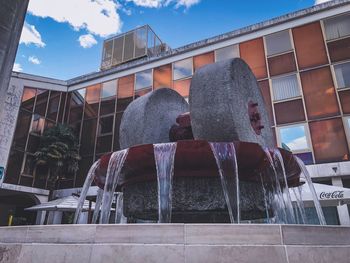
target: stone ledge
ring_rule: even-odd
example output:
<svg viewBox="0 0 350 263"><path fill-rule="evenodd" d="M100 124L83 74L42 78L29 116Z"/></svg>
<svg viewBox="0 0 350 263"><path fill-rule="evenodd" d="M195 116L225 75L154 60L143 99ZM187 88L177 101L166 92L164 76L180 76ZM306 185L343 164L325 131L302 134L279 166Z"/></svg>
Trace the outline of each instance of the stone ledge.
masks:
<svg viewBox="0 0 350 263"><path fill-rule="evenodd" d="M74 244L160 244L207 245L239 245L241 246L252 245L256 246L263 245L269 246L274 245L299 245L322 246L342 246L350 245L350 227L320 226L286 225L240 224L167 224L126 224L124 225L56 225L32 226L0 227L0 243L19 243Z"/></svg>

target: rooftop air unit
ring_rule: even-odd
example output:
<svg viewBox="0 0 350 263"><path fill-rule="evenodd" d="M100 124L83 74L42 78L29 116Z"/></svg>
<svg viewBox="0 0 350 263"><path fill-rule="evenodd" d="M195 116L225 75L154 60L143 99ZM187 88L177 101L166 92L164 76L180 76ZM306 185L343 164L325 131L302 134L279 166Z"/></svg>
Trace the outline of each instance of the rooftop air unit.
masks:
<svg viewBox="0 0 350 263"><path fill-rule="evenodd" d="M105 70L114 67L123 63L144 57L149 57L156 56L168 49L167 45L161 41L151 28L150 26L146 25L128 32L115 36L104 41L103 49L101 66L101 70Z"/></svg>

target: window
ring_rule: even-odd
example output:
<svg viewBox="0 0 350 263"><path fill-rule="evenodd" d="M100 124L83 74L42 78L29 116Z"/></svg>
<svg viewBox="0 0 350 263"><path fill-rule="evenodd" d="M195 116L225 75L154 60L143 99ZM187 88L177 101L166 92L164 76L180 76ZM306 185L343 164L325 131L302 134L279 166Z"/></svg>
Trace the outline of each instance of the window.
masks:
<svg viewBox="0 0 350 263"><path fill-rule="evenodd" d="M350 35L350 14L345 14L347 15L338 16L324 21L325 30L326 32L326 36L327 40L331 40L343 37Z"/></svg>
<svg viewBox="0 0 350 263"><path fill-rule="evenodd" d="M188 77L190 77L193 73L193 65L192 58L189 58L184 60L178 61L173 64L174 68L173 79L175 80L182 79Z"/></svg>
<svg viewBox="0 0 350 263"><path fill-rule="evenodd" d="M280 147L281 146L294 152L301 152L310 151L310 148L307 136L306 125L304 124L297 124L299 125L287 126L286 126L278 128L278 134Z"/></svg>
<svg viewBox="0 0 350 263"><path fill-rule="evenodd" d="M106 41L104 44L103 52L102 67L102 68L109 67L111 64L113 48L113 40L109 40L111 41Z"/></svg>
<svg viewBox="0 0 350 263"><path fill-rule="evenodd" d="M340 89L350 87L350 62L342 64L339 64L334 66L334 69L336 77L337 85L338 89Z"/></svg>
<svg viewBox="0 0 350 263"><path fill-rule="evenodd" d="M289 33L288 29L284 31L278 32L267 36L265 37L267 53L267 56L270 56L286 52L292 50L292 47Z"/></svg>
<svg viewBox="0 0 350 263"><path fill-rule="evenodd" d="M239 50L239 46L237 45L232 45L227 47L221 48L215 51L215 60L216 62L221 61L228 59L239 57L240 57Z"/></svg>
<svg viewBox="0 0 350 263"><path fill-rule="evenodd" d="M43 130L44 127L45 119L40 116L41 115L35 114L34 113L32 122L31 131L32 133L41 134Z"/></svg>
<svg viewBox="0 0 350 263"><path fill-rule="evenodd" d="M275 78L272 79L272 84L274 101L278 101L292 98L300 96L300 91L296 74Z"/></svg>
<svg viewBox="0 0 350 263"><path fill-rule="evenodd" d="M117 85L116 80L111 80L113 81L106 82L102 84L102 91L101 98L104 99L108 98L113 97L116 95L116 91Z"/></svg>
<svg viewBox="0 0 350 263"><path fill-rule="evenodd" d="M152 69L151 69L136 73L136 83L135 90L139 90L141 89L148 88L152 87Z"/></svg>
<svg viewBox="0 0 350 263"><path fill-rule="evenodd" d="M102 116L99 120L99 135L103 135L107 134L112 133L113 129L113 123L114 117L112 114L111 116L103 117Z"/></svg>

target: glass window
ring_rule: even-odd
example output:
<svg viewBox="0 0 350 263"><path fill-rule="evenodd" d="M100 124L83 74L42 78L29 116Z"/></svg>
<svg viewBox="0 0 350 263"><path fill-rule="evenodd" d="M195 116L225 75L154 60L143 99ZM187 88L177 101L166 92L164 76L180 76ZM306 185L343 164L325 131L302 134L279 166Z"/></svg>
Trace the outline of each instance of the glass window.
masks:
<svg viewBox="0 0 350 263"><path fill-rule="evenodd" d="M274 101L278 101L292 98L300 96L300 91L298 83L296 74L275 78L272 79L272 84Z"/></svg>
<svg viewBox="0 0 350 263"><path fill-rule="evenodd" d="M116 95L117 83L117 81L115 80L111 80L113 81L106 82L102 84L102 91L101 98L104 99L108 98L113 97Z"/></svg>
<svg viewBox="0 0 350 263"><path fill-rule="evenodd" d="M116 38L112 41L114 41L113 46L113 52L112 65L116 65L122 62L123 56L124 37L124 36L121 36Z"/></svg>
<svg viewBox="0 0 350 263"><path fill-rule="evenodd" d="M31 131L32 133L41 134L43 130L45 122L45 119L43 118L39 115L34 113L32 122Z"/></svg>
<svg viewBox="0 0 350 263"><path fill-rule="evenodd" d="M279 133L280 145L284 148L288 149L294 152L295 151L299 152L303 151L307 151L310 149L306 133L306 128L304 124L300 125L287 126L278 128Z"/></svg>
<svg viewBox="0 0 350 263"><path fill-rule="evenodd" d="M324 23L326 34L327 41L328 40L330 40L339 38L344 37L350 35L350 14L346 14L346 15L339 16L325 20Z"/></svg>
<svg viewBox="0 0 350 263"><path fill-rule="evenodd" d="M336 65L334 67L336 77L337 85L339 89L350 87L350 62L347 63Z"/></svg>
<svg viewBox="0 0 350 263"><path fill-rule="evenodd" d="M193 63L192 58L188 58L180 61L175 62L173 65L174 68L173 79L176 80L184 78L189 77L193 74Z"/></svg>
<svg viewBox="0 0 350 263"><path fill-rule="evenodd" d="M145 56L146 55L147 39L147 34L146 27L142 27L142 28L137 29L134 34L135 38L135 57Z"/></svg>
<svg viewBox="0 0 350 263"><path fill-rule="evenodd" d="M135 46L134 37L134 32L131 32L125 35L124 47L123 62L128 61L134 58L134 44Z"/></svg>
<svg viewBox="0 0 350 263"><path fill-rule="evenodd" d="M22 99L21 107L26 109L30 111L33 111L36 94L36 89L30 88L25 87L23 92Z"/></svg>
<svg viewBox="0 0 350 263"><path fill-rule="evenodd" d="M103 68L111 66L112 60L113 44L113 40L109 40L111 41L107 41L104 43L103 52L103 56L102 63L101 67Z"/></svg>
<svg viewBox="0 0 350 263"><path fill-rule="evenodd" d="M267 36L265 37L267 53L268 56L274 55L286 52L292 50L292 47L290 37L289 30L285 30L285 31L278 32Z"/></svg>
<svg viewBox="0 0 350 263"><path fill-rule="evenodd" d="M114 117L112 114L111 116L103 117L102 116L99 120L99 135L102 135L112 133L113 129L113 121Z"/></svg>
<svg viewBox="0 0 350 263"><path fill-rule="evenodd" d="M240 57L239 50L239 46L237 45L232 45L227 47L221 48L215 51L215 58L216 62L237 57Z"/></svg>
<svg viewBox="0 0 350 263"><path fill-rule="evenodd" d="M152 69L151 69L136 73L136 83L135 90L138 90L146 88L152 87Z"/></svg>
<svg viewBox="0 0 350 263"><path fill-rule="evenodd" d="M194 67L195 71L200 68L206 65L214 63L214 52L210 52L208 53L202 54L194 57L193 60Z"/></svg>
<svg viewBox="0 0 350 263"><path fill-rule="evenodd" d="M261 38L263 37L251 40L239 44L240 56L249 66L253 72L256 78L259 79L266 78L267 76L266 60L264 47L263 38Z"/></svg>
<svg viewBox="0 0 350 263"><path fill-rule="evenodd" d="M171 64L168 64L154 69L153 78L154 78L153 83L153 88L155 89L163 87L166 87L171 88L172 86L172 69Z"/></svg>
<svg viewBox="0 0 350 263"><path fill-rule="evenodd" d="M34 160L34 156L30 155L27 154L25 158L25 162L23 172L23 174L28 175L33 175L34 168L35 164Z"/></svg>

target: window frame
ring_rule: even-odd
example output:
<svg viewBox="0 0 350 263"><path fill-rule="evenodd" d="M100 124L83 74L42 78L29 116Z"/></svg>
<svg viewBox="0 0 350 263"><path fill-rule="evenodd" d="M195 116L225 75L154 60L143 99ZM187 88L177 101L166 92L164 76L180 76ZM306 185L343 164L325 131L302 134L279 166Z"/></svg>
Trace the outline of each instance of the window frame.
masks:
<svg viewBox="0 0 350 263"><path fill-rule="evenodd" d="M192 77L194 73L194 64L193 57L189 57L184 59L183 59L173 62L172 63L172 82L180 80L189 79L187 78L192 78ZM176 63L183 61L185 60L191 60L191 74L187 76L179 78L176 79L175 76L175 67Z"/></svg>
<svg viewBox="0 0 350 263"><path fill-rule="evenodd" d="M148 69L134 73L134 96L137 91L141 91L142 90L151 88L153 91L153 83L154 75L153 77L154 71L154 69L152 68L150 69ZM137 78L138 74L148 72L146 71L150 71L151 78L150 85L151 86L146 86L141 88L137 88Z"/></svg>
<svg viewBox="0 0 350 263"><path fill-rule="evenodd" d="M304 131L308 148L293 150L291 148L292 153L295 154L311 152L313 156L313 160L314 159L314 155L311 138L308 123L306 122L301 122L299 123L283 125L276 127L276 138L278 147L281 147L282 149L282 140L281 131L282 129L299 127L302 126L304 127Z"/></svg>
<svg viewBox="0 0 350 263"><path fill-rule="evenodd" d="M300 76L298 72L290 72L292 73L288 73L272 77L269 78L269 82L271 95L271 99L273 104L284 102L288 101L302 98L303 100L303 92L301 83ZM274 91L273 84L273 80L276 79L288 77L293 75L296 77L296 81L298 86L299 95L297 96L283 99L277 100L276 101Z"/></svg>

